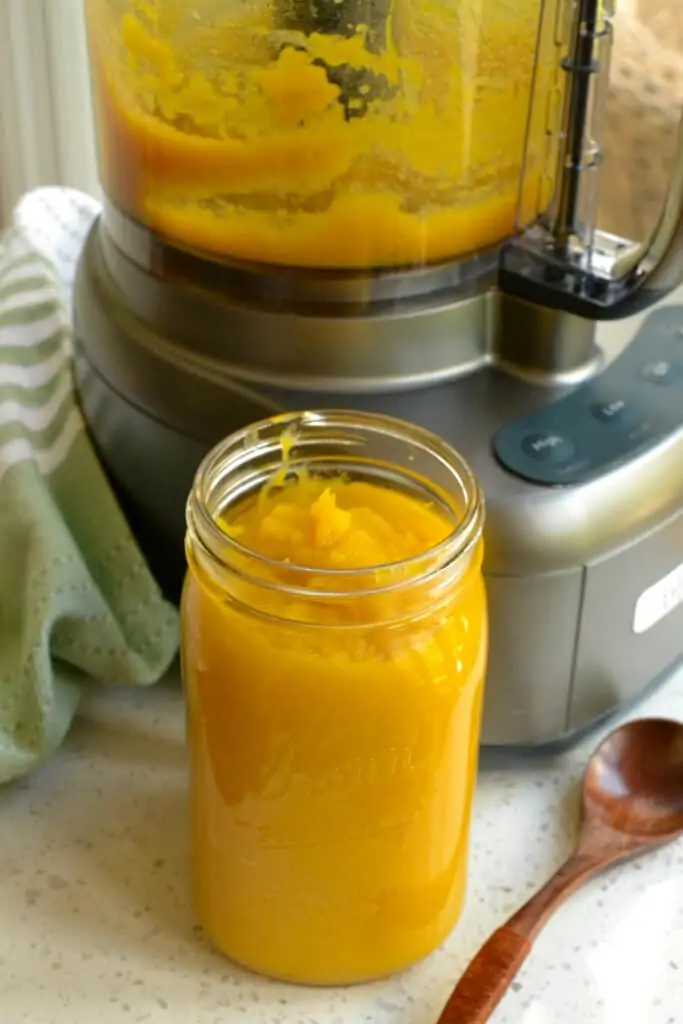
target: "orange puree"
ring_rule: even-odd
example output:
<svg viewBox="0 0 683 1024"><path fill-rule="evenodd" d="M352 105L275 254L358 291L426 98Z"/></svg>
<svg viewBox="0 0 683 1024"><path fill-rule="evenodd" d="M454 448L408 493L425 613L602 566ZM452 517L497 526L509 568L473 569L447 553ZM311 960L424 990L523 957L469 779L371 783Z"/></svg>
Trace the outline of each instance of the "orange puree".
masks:
<svg viewBox="0 0 683 1024"><path fill-rule="evenodd" d="M540 6L536 0L391 0L382 45L369 44L367 27L359 24L349 38L282 27L278 14L286 0L214 3L207 0L86 0L103 182L112 201L171 241L205 252L273 264L352 268L417 264L454 257L500 241L513 232ZM533 205L547 158L544 112L532 130L525 190L526 206ZM331 81L329 68L363 74L356 91ZM548 93L553 54L542 53L538 87L541 97ZM352 6L369 14L374 4Z"/></svg>
<svg viewBox="0 0 683 1024"><path fill-rule="evenodd" d="M210 936L227 955L261 973L307 984L349 983L389 974L428 954L448 935L460 914L465 888L469 819L475 778L487 629L480 547L451 577L425 574L415 561L450 535L453 526L436 505L377 483L303 476L281 486L273 486L233 509L220 526L240 546L239 569L220 584L191 557L183 604L183 668L188 701L196 891L200 916ZM364 594L351 571L365 568L365 588L400 581L399 587ZM263 589L246 577L267 582Z"/></svg>

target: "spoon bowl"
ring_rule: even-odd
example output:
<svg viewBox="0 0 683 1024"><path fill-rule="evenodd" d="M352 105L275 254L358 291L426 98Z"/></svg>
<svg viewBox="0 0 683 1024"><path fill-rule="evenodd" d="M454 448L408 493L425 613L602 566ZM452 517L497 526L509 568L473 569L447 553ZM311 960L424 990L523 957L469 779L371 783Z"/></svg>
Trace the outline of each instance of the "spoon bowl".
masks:
<svg viewBox="0 0 683 1024"><path fill-rule="evenodd" d="M591 758L584 777L583 793L584 821L600 821L611 829L626 836L665 839L683 832L683 724L671 720L653 718L633 721L617 729L606 738Z"/></svg>
<svg viewBox="0 0 683 1024"><path fill-rule="evenodd" d="M608 735L591 758L585 772L582 793L582 827L575 852L540 891L490 937L465 972L439 1018L438 1024L485 1024L505 993L531 949L534 940L551 915L568 896L596 874L639 853L655 849L683 835L683 722L652 718L629 722Z"/></svg>

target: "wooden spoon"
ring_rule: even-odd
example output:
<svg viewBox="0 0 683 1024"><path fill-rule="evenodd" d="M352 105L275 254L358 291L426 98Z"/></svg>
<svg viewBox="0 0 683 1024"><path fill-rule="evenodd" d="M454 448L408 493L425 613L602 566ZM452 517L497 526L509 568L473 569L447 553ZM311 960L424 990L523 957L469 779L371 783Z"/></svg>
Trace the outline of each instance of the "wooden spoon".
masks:
<svg viewBox="0 0 683 1024"><path fill-rule="evenodd" d="M501 1000L531 949L533 942L551 915L566 898L597 873L636 854L662 846L683 834L683 724L665 719L642 719L623 725L608 736L593 755L585 772L582 794L582 824L576 851L541 890L489 938L465 972L436 1024L484 1024Z"/></svg>

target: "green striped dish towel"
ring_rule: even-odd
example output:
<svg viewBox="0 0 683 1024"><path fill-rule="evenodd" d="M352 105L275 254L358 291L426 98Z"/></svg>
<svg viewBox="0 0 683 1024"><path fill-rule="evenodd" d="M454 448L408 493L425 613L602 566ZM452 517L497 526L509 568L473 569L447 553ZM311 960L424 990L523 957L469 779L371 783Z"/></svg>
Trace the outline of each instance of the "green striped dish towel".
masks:
<svg viewBox="0 0 683 1024"><path fill-rule="evenodd" d="M85 687L93 681L149 685L161 676L175 656L177 645L177 612L163 600L132 537L89 440L73 391L69 303L58 270L19 226L0 234L0 783L25 774L55 751L67 732Z"/></svg>

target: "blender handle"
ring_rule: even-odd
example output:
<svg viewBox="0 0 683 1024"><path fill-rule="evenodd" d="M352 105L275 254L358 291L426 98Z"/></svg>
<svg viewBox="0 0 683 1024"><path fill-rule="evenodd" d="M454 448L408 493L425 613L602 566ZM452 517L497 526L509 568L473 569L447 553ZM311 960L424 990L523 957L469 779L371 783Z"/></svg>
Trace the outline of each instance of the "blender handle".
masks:
<svg viewBox="0 0 683 1024"><path fill-rule="evenodd" d="M593 76L601 69L597 57L600 46L608 54L612 33L611 12L606 10L608 0L569 0L574 7L569 53L559 64L565 76L563 122L557 135L560 142L552 201L548 211L502 247L499 276L501 290L538 305L562 310L594 321L619 319L646 309L683 282L683 117L680 122L676 162L660 218L649 240L643 246L600 232L581 222L579 193L588 175L599 175L600 151L596 148L586 157L588 115Z"/></svg>

